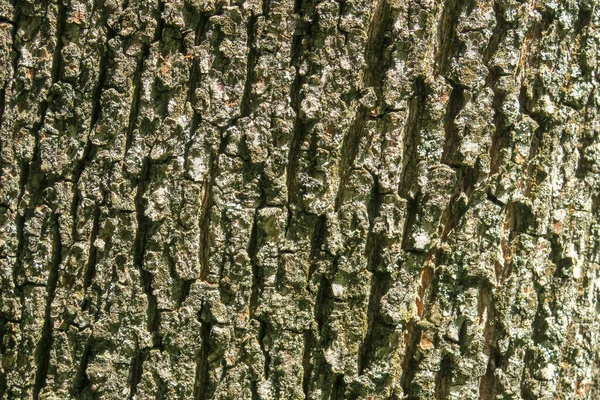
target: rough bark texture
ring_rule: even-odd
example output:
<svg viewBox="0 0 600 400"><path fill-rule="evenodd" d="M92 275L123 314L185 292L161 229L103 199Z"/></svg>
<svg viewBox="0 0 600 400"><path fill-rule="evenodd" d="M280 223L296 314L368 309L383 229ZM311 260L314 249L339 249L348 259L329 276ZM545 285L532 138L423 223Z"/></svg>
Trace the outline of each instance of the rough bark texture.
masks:
<svg viewBox="0 0 600 400"><path fill-rule="evenodd" d="M0 0L0 399L476 399L599 398L600 350L600 104L599 77L600 5L594 0L167 0Z"/></svg>

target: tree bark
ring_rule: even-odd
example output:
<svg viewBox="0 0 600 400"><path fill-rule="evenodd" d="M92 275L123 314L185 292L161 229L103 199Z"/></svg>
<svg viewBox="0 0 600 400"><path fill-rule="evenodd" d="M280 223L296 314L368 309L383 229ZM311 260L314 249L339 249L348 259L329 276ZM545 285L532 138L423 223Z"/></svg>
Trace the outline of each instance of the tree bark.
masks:
<svg viewBox="0 0 600 400"><path fill-rule="evenodd" d="M597 399L600 371L600 178L599 5L596 1L441 0L0 0L0 398L14 399Z"/></svg>

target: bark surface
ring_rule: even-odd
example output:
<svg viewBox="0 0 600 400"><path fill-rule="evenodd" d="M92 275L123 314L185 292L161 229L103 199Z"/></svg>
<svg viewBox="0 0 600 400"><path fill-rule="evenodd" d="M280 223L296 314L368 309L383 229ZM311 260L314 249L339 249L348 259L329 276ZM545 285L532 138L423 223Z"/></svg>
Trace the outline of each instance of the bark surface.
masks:
<svg viewBox="0 0 600 400"><path fill-rule="evenodd" d="M600 398L600 96L599 85L600 5L594 0L105 0L0 0L0 398L5 399L594 399Z"/></svg>

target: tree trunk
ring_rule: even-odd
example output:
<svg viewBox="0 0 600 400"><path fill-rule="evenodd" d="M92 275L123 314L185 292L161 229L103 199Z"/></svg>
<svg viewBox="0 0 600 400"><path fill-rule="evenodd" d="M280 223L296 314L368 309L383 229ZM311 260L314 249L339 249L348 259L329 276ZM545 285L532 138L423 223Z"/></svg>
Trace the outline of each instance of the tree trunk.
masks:
<svg viewBox="0 0 600 400"><path fill-rule="evenodd" d="M0 399L551 399L600 398L600 178L599 3L591 1L520 0L45 0L0 0Z"/></svg>

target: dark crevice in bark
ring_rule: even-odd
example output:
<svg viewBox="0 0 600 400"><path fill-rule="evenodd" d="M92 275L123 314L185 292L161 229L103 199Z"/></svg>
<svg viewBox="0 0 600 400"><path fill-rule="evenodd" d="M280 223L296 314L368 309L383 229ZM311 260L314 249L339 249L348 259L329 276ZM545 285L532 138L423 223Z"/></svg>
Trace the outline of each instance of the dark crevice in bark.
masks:
<svg viewBox="0 0 600 400"><path fill-rule="evenodd" d="M480 292L480 297L478 307L478 312L480 321L486 308L487 310L487 318L484 330L485 346L484 353L488 355L488 362L485 375L481 377L480 381L479 394L482 400L494 399L497 392L497 382L495 374L497 353L496 345L496 311L493 293L491 287L483 286Z"/></svg>
<svg viewBox="0 0 600 400"><path fill-rule="evenodd" d="M165 21L162 15L164 11L165 7L165 2L161 1L158 1L157 6L155 18L157 23L153 37L152 41L155 43L160 42L163 37L163 34L165 26Z"/></svg>
<svg viewBox="0 0 600 400"><path fill-rule="evenodd" d="M13 21L14 21L11 32L11 57L12 75L12 79L7 81L6 85L10 84L14 91L18 81L16 80L18 70L19 60L21 56L21 52L17 44L17 35L20 24L22 13L21 9L16 1L15 1L13 5L14 11ZM0 126L2 126L2 121L0 121Z"/></svg>
<svg viewBox="0 0 600 400"><path fill-rule="evenodd" d="M302 88L306 81L306 75L300 74L300 66L304 58L304 54L310 50L312 44L310 39L314 36L313 28L317 27L319 15L316 11L314 2L310 0L295 0L294 7L294 14L296 14L298 19L292 41L290 52L290 66L294 67L295 71L295 77L290 92L290 105L295 113L295 118L290 147L287 159L288 161L286 169L287 205L288 217L284 236L288 237L289 229L292 223L293 215L296 209L298 198L298 170L301 148L310 129L310 123L304 120L300 110L301 103L303 99ZM308 14L312 17L310 21L305 21Z"/></svg>
<svg viewBox="0 0 600 400"><path fill-rule="evenodd" d="M496 21L493 31L487 46L483 54L483 61L485 65L488 65L493 56L497 53L500 44L505 37L509 28L508 24L504 17L502 7L498 1L494 1L493 9Z"/></svg>
<svg viewBox="0 0 600 400"><path fill-rule="evenodd" d="M210 398L208 387L210 383L209 371L210 372L209 366L210 344L210 337L212 329L212 323L207 321L201 320L201 345L196 370L196 380L194 386L194 400L204 400ZM205 308L203 304L202 309Z"/></svg>
<svg viewBox="0 0 600 400"><path fill-rule="evenodd" d="M405 337L405 350L402 363L402 372L400 380L400 384L405 395L410 399L414 398L413 393L412 383L418 369L419 362L415 357L419 342L421 333L421 327L417 325L417 321L414 318L408 325Z"/></svg>
<svg viewBox="0 0 600 400"><path fill-rule="evenodd" d="M126 139L124 156L125 158L132 144L133 136L141 106L142 84L142 79L146 61L150 54L150 43L146 42L142 44L133 79L133 95L130 109L129 120L126 135ZM164 28L164 21L162 17L162 12L164 9L164 3L159 0L156 19L157 23L153 38L153 42L159 41L162 36Z"/></svg>
<svg viewBox="0 0 600 400"><path fill-rule="evenodd" d="M73 221L71 236L73 242L77 242L77 226L78 210L81 199L81 194L78 187L78 184L82 175L86 165L95 155L96 151L96 147L92 142L90 138L88 137L81 159L78 160L74 167L73 174L73 200L71 206L71 214Z"/></svg>
<svg viewBox="0 0 600 400"><path fill-rule="evenodd" d="M379 107L384 107L383 92L384 81L386 76L385 72L391 61L392 52L391 47L394 43L390 35L394 24L398 17L399 11L393 7L391 0L379 0L372 18L369 29L365 51L365 58L366 66L364 73L363 80L365 87L373 87L377 97Z"/></svg>
<svg viewBox="0 0 600 400"><path fill-rule="evenodd" d="M38 400L41 391L45 386L50 364L50 354L53 341L53 332L52 303L55 297L59 276L59 271L62 260L62 245L60 233L60 226L58 214L52 214L51 219L53 238L52 258L50 262L47 286L46 302L44 316L44 322L41 337L36 350L36 364L37 368L35 376L35 381L33 391L33 399Z"/></svg>
<svg viewBox="0 0 600 400"><path fill-rule="evenodd" d="M264 286L264 280L262 268L258 265L256 257L260 244L259 239L261 239L259 229L258 225L259 211L266 205L265 176L261 171L258 186L260 194L259 203L254 212L252 226L248 243L247 252L249 258L252 271L252 284L250 296L249 313L250 318L256 319L256 311L258 307L258 300ZM247 162L248 169L252 169L257 165Z"/></svg>
<svg viewBox="0 0 600 400"><path fill-rule="evenodd" d="M522 399L525 400L537 400L541 397L538 394L534 393L533 389L527 385L529 383L528 382L525 378L526 374L525 373L526 369L525 367L523 374L520 387L521 389L520 394Z"/></svg>
<svg viewBox="0 0 600 400"><path fill-rule="evenodd" d="M262 352L264 357L264 369L263 371L265 380L268 380L270 375L270 370L271 358L269 352L266 347L265 342L265 338L267 334L268 326L266 321L261 320L258 335L258 341Z"/></svg>
<svg viewBox="0 0 600 400"><path fill-rule="evenodd" d="M73 171L73 200L71 208L71 213L73 220L73 225L71 235L73 243L77 241L77 227L78 209L81 198L81 194L79 190L78 185L84 170L87 165L96 154L96 147L92 142L91 136L92 136L96 125L101 115L102 109L102 102L101 104L102 92L107 78L109 67L109 41L115 36L115 32L109 28L107 31L107 39L103 46L100 59L98 80L94 88L92 98L92 110L88 135L87 140L82 156L75 165ZM92 245L91 251L96 251Z"/></svg>
<svg viewBox="0 0 600 400"><path fill-rule="evenodd" d="M2 88L0 91L0 127L2 127L4 120L5 107L6 99L6 88L8 85L8 81ZM2 148L3 144L4 143L0 142L0 151L2 151ZM1 169L0 172L0 176L1 178L3 172Z"/></svg>
<svg viewBox="0 0 600 400"><path fill-rule="evenodd" d="M142 46L133 79L133 95L130 109L128 126L126 131L125 156L126 156L132 144L134 132L140 108L140 100L142 89L142 78L145 61L149 55L150 45L145 42Z"/></svg>
<svg viewBox="0 0 600 400"><path fill-rule="evenodd" d="M248 50L246 76L242 98L240 104L241 117L246 117L250 115L252 102L251 98L252 92L252 86L254 82L255 68L258 61L259 52L255 45L258 15L252 14L249 18L247 25L247 46Z"/></svg>
<svg viewBox="0 0 600 400"><path fill-rule="evenodd" d="M415 182L416 173L416 169L418 162L418 147L421 141L421 129L426 111L426 104L429 93L429 89L423 77L417 77L414 82L413 87L413 93L409 105L408 119L403 151L401 179L399 185L399 195L406 199L414 198L415 194L411 194L411 190Z"/></svg>
<svg viewBox="0 0 600 400"><path fill-rule="evenodd" d="M458 171L457 177L457 181L459 185L460 190L470 199L475 190L481 174L478 162L474 167L466 166L461 166Z"/></svg>
<svg viewBox="0 0 600 400"><path fill-rule="evenodd" d="M325 275L321 275L321 277L315 301L314 312L314 318L317 324L317 328L319 333L319 344L321 348L326 348L330 341L328 329L327 321L331 312L332 304L331 306L332 300L328 293L331 283L329 279ZM337 256L333 261L335 269L337 267ZM335 272L331 275L334 276Z"/></svg>
<svg viewBox="0 0 600 400"><path fill-rule="evenodd" d="M304 345L302 361L302 367L303 371L302 384L304 399L309 400L309 386L311 381L313 369L313 364L311 360L313 346L314 344L314 336L311 330L307 330L303 333Z"/></svg>
<svg viewBox="0 0 600 400"><path fill-rule="evenodd" d="M179 290L179 295L176 301L176 308L177 310L181 308L181 307L188 297L191 291L191 287L192 285L195 281L195 279L182 279L181 282Z"/></svg>
<svg viewBox="0 0 600 400"><path fill-rule="evenodd" d="M444 212L443 222L443 228L440 237L442 242L446 241L449 234L456 228L464 214L467 208L467 198L463 195L462 197L460 191L456 191L450 198L448 206Z"/></svg>
<svg viewBox="0 0 600 400"><path fill-rule="evenodd" d="M417 221L421 194L419 191L414 198L408 197L407 200L407 215L403 230L403 235L401 245L401 249L408 251L415 251L412 236L412 231L413 227Z"/></svg>
<svg viewBox="0 0 600 400"><path fill-rule="evenodd" d="M199 225L200 235L200 263L201 269L200 274L200 278L205 281L209 277L210 271L209 263L210 251L210 227L211 211L213 203L212 192L215 179L218 173L218 168L219 158L218 154L212 154L210 158L210 164L209 177L207 182L205 182L205 186L200 213L200 221Z"/></svg>
<svg viewBox="0 0 600 400"><path fill-rule="evenodd" d="M574 35L577 36L584 34L584 30L591 28L590 24L592 20L593 14L593 5L588 5L583 3L578 5L579 8L578 12L577 19L574 26Z"/></svg>
<svg viewBox="0 0 600 400"><path fill-rule="evenodd" d="M344 378L344 374L336 374L332 382L332 386L330 400L341 400L345 399L345 390L346 386Z"/></svg>
<svg viewBox="0 0 600 400"><path fill-rule="evenodd" d="M435 400L443 400L449 397L450 390L450 386L452 379L452 371L455 366L451 354L445 354L442 358L439 368L435 378L435 387L434 392Z"/></svg>
<svg viewBox="0 0 600 400"><path fill-rule="evenodd" d="M494 116L493 121L495 128L492 138L490 150L490 174L498 173L501 164L503 149L507 148L511 142L511 132L512 126L506 126L506 118L503 113L502 109L502 105L505 101L506 93L498 88L496 86L500 77L509 73L494 65L489 65L492 58L496 54L510 27L504 17L502 7L499 2L495 1L493 6L496 23L491 37L483 54L483 61L488 70L488 74L486 78L486 86L492 89L494 94L493 101Z"/></svg>
<svg viewBox="0 0 600 400"><path fill-rule="evenodd" d="M298 71L292 87L292 106L296 113L296 118L294 124L293 134L290 145L290 149L288 155L288 162L286 170L286 183L288 194L288 220L286 226L286 235L291 223L291 219L298 199L298 174L297 170L299 165L299 160L301 151L301 147L304 142L307 135L308 128L307 124L303 121L300 115L301 90L303 80ZM299 67L295 66L297 71Z"/></svg>
<svg viewBox="0 0 600 400"><path fill-rule="evenodd" d="M87 263L85 268L83 286L85 291L90 287L93 280L95 276L96 271L97 255L97 248L95 244L100 228L101 206L97 202L94 209L93 224L89 244L89 255ZM87 303L85 298L82 307L82 311L87 308L83 306Z"/></svg>
<svg viewBox="0 0 600 400"><path fill-rule="evenodd" d="M218 149L210 155L208 178L203 184L204 191L199 216L200 246L199 262L200 260L200 279L205 281L209 278L210 272L209 260L210 256L210 229L211 215L213 204L213 189L216 178L219 173L219 156L224 153L228 142L228 138L224 136L222 130L220 130L220 141Z"/></svg>
<svg viewBox="0 0 600 400"><path fill-rule="evenodd" d="M495 399L496 395L499 391L499 383L496 377L496 369L500 367L501 361L500 354L494 345L489 350L488 362L485 375L481 377L480 386L480 399L484 400L488 400Z"/></svg>
<svg viewBox="0 0 600 400"><path fill-rule="evenodd" d="M434 74L447 75L452 58L462 51L456 30L463 7L465 2L460 0L445 0L443 10L440 17L440 21L438 25L438 41L435 55L436 63L434 69Z"/></svg>
<svg viewBox="0 0 600 400"><path fill-rule="evenodd" d="M286 184L288 192L287 209L287 218L284 237L289 237L288 234L290 227L291 227L297 200L297 184L298 178L297 173L297 169L299 162L299 154L301 145L304 141L306 129L302 122L298 122L298 126L300 126L294 134L290 148L290 151L288 155L288 165L286 171Z"/></svg>
<svg viewBox="0 0 600 400"><path fill-rule="evenodd" d="M535 346L548 340L548 330L550 329L549 320L550 315L544 306L548 297L553 297L555 293L547 293L551 291L537 285L537 307L536 314L533 321L532 328L532 339Z"/></svg>
<svg viewBox="0 0 600 400"><path fill-rule="evenodd" d="M341 154L340 167L340 182L335 201L335 211L339 210L344 201L345 189L349 179L353 171L353 164L358 153L360 140L361 140L363 133L367 115L367 110L362 105L356 115L354 120L348 132L344 137L340 154Z"/></svg>
<svg viewBox="0 0 600 400"><path fill-rule="evenodd" d="M87 341L84 349L80 357L80 362L76 374L71 392L73 396L77 398L81 398L82 394L89 388L90 384L89 378L87 374L87 370L89 363L90 359L93 355L93 340L90 336Z"/></svg>
<svg viewBox="0 0 600 400"><path fill-rule="evenodd" d="M194 282L194 279L185 279L180 277L176 268L176 262L170 250L176 246L173 240L164 248L163 253L168 265L169 275L173 282L173 290L172 295L175 304L173 311L179 310L181 306L188 296L190 292L192 283Z"/></svg>
<svg viewBox="0 0 600 400"><path fill-rule="evenodd" d="M502 162L503 150L507 148L511 143L512 139L511 134L512 125L507 127L506 124L506 118L502 110L502 106L506 97L506 93L496 87L501 72L495 68L491 68L486 79L487 86L491 88L494 94L493 101L493 106L494 112L493 123L495 128L492 137L490 151L490 174L498 173Z"/></svg>
<svg viewBox="0 0 600 400"><path fill-rule="evenodd" d="M16 290L19 294L21 291L21 286L19 282L19 279L23 269L25 253L25 249L27 237L25 229L25 225L27 216L27 209L22 213L24 214L18 213L15 219L17 242L16 260L12 272L13 284ZM17 202L17 206L21 202L25 193L28 180L29 180L29 168L30 164L25 161L21 163L20 169L21 173L19 185L19 194Z"/></svg>
<svg viewBox="0 0 600 400"><path fill-rule="evenodd" d="M160 313L156 296L153 292L153 275L144 268L144 257L146 253L146 248L152 226L152 221L145 215L144 211L147 206L144 195L151 172L152 162L149 158L145 158L142 167L137 185L135 202L137 225L136 233L134 241L134 248L133 263L140 275L140 282L143 290L147 297L147 309L148 329L152 336L153 348L161 348L162 338L159 331L160 325Z"/></svg>
<svg viewBox="0 0 600 400"><path fill-rule="evenodd" d="M383 109L385 106L383 98L383 88L386 70L390 62L391 52L389 48L392 42L389 34L398 15L398 11L393 9L388 0L379 0L369 26L368 39L365 50L365 66L363 78L364 87L373 87L377 98L377 109ZM340 181L335 200L335 211L339 210L344 201L345 190L353 170L353 165L358 154L360 142L364 134L364 130L367 119L371 116L369 111L364 105L359 105L352 124L344 137L340 153L341 157L339 170L340 174Z"/></svg>
<svg viewBox="0 0 600 400"><path fill-rule="evenodd" d="M464 87L458 86L453 86L449 98L445 118L444 125L445 139L441 161L443 163L450 166L455 166L458 160L454 159L456 153L457 147L460 143L461 137L461 132L458 132L454 122L458 115L465 105Z"/></svg>
<svg viewBox="0 0 600 400"><path fill-rule="evenodd" d="M102 112L102 95L109 71L110 54L109 43L115 36L115 32L109 28L107 30L107 39L103 46L100 58L99 73L97 82L93 91L92 100L92 112L90 121L89 136L93 133L97 123L101 116Z"/></svg>
<svg viewBox="0 0 600 400"><path fill-rule="evenodd" d="M326 238L327 232L327 218L325 214L318 217L315 226L312 236L311 241L311 247L309 255L309 268L307 278L307 284L309 284L314 273L317 267L317 259L321 251L323 245Z"/></svg>
<svg viewBox="0 0 600 400"><path fill-rule="evenodd" d="M371 284L367 314L367 332L359 350L359 359L358 366L359 374L363 374L365 370L369 368L372 362L373 354L376 348L376 342L378 337L381 333L382 327L379 318L379 314L381 306L381 301L383 297L388 291L391 281L389 274L373 270L371 278Z"/></svg>
<svg viewBox="0 0 600 400"><path fill-rule="evenodd" d="M261 269L256 260L256 256L258 249L258 226L257 222L258 216L258 209L254 212L253 224L251 230L249 242L247 251L252 269L252 284L249 309L249 315L251 319L256 319L256 312L258 305L259 294L263 287L263 278Z"/></svg>
<svg viewBox="0 0 600 400"><path fill-rule="evenodd" d="M63 60L62 59L62 50L64 45L63 41L63 37L65 30L67 19L67 9L65 5L62 0L57 1L57 13L56 31L55 38L57 42L54 52L51 70L51 79L53 84L58 82L61 76Z"/></svg>
<svg viewBox="0 0 600 400"><path fill-rule="evenodd" d="M262 16L268 19L271 6L271 0L262 0Z"/></svg>
<svg viewBox="0 0 600 400"><path fill-rule="evenodd" d="M383 243L385 239L374 231L375 221L380 215L380 210L383 198L380 188L378 176L373 174L373 184L370 203L368 207L369 223L369 231L367 235L365 246L368 260L367 265L367 270L371 272L371 282L368 307L367 310L367 331L359 349L358 370L359 374L363 374L365 370L370 366L376 339L379 335L380 328L378 318L381 305L381 300L389 288L391 281L389 273L379 271L378 267L380 263L381 252Z"/></svg>
<svg viewBox="0 0 600 400"><path fill-rule="evenodd" d="M8 386L6 376L6 374L3 369L1 372L0 370L0 398L6 398L3 396L5 396Z"/></svg>
<svg viewBox="0 0 600 400"><path fill-rule="evenodd" d="M315 297L313 318L316 323L316 331L311 331L309 336L311 343L310 355L313 360L309 368L310 372L303 383L303 389L306 388L305 394L309 392L311 383L319 385L326 390L321 398L328 398L332 387L330 383L332 377L331 368L327 361L324 357L323 350L328 347L331 341L328 322L329 317L332 311L332 306L333 300L328 293L331 283L325 274L321 274L319 280L317 292ZM335 276L339 257L335 256L332 262L333 267L331 273L327 273L327 275Z"/></svg>
<svg viewBox="0 0 600 400"><path fill-rule="evenodd" d="M490 192L488 191L486 194L486 196L487 200L488 200L494 204L502 208L507 205L501 201L495 196Z"/></svg>
<svg viewBox="0 0 600 400"><path fill-rule="evenodd" d="M194 108L196 105L196 90L200 77L199 56L194 56L190 72L188 93L186 97L186 102L190 102ZM211 14L206 12L200 12L197 18L198 21L196 27L194 39L194 45L199 46L206 37L207 29L208 31L209 19ZM197 118L196 112L194 112L194 118ZM191 134L195 134L195 130L192 130ZM192 121L192 127L195 125Z"/></svg>
<svg viewBox="0 0 600 400"><path fill-rule="evenodd" d="M138 347L134 356L132 360L129 375L129 380L130 392L128 396L129 400L134 400L136 397L138 386L141 381L143 372L143 364L146 360L149 354L149 349L139 349L139 343L135 343Z"/></svg>
<svg viewBox="0 0 600 400"><path fill-rule="evenodd" d="M259 400L260 398L258 392L258 388L257 381L253 380L250 381L251 400Z"/></svg>

